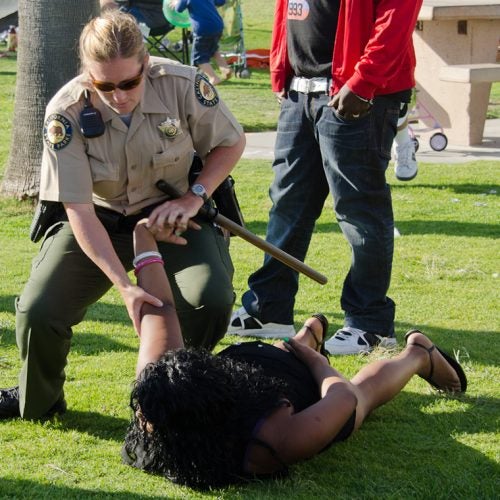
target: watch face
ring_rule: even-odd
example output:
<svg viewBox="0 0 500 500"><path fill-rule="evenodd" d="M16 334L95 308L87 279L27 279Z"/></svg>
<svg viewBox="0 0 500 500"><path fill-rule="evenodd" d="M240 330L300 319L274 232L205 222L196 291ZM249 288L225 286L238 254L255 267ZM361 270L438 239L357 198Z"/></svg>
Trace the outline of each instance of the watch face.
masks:
<svg viewBox="0 0 500 500"><path fill-rule="evenodd" d="M191 191L196 195L202 198L206 201L208 198L205 188L200 184L195 184L191 186Z"/></svg>

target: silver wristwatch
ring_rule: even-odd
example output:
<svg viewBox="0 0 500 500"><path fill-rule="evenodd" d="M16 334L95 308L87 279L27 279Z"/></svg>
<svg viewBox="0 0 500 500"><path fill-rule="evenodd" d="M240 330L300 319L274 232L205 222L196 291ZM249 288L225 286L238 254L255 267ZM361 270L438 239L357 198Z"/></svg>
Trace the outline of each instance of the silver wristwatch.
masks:
<svg viewBox="0 0 500 500"><path fill-rule="evenodd" d="M194 184L190 187L190 191L195 195L202 198L205 203L207 202L209 198L206 191L205 187L201 184Z"/></svg>

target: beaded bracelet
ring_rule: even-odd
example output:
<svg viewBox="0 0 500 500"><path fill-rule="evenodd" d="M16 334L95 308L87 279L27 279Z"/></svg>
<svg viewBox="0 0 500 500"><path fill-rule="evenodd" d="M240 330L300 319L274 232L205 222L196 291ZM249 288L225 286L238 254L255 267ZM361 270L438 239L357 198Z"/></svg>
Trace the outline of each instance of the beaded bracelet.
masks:
<svg viewBox="0 0 500 500"><path fill-rule="evenodd" d="M147 258L148 257L156 257L161 259L163 257L162 256L159 252L155 251L146 251L136 256L133 260L133 266L136 267L139 262L143 259Z"/></svg>
<svg viewBox="0 0 500 500"><path fill-rule="evenodd" d="M145 267L151 264L157 263L164 264L164 262L162 258L154 257L150 258L147 258L140 261L135 267L134 272L135 276L138 276L138 273Z"/></svg>

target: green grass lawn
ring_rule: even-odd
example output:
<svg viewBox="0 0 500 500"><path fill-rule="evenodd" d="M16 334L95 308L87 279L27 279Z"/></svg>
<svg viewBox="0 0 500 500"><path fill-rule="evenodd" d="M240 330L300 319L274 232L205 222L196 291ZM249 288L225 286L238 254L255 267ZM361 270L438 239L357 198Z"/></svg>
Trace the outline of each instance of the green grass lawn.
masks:
<svg viewBox="0 0 500 500"><path fill-rule="evenodd" d="M48 422L0 421L1 460L0 465L0 497L11 498L202 498L495 498L498 489L500 440L498 434L500 360L498 308L498 162L478 162L464 165L422 165L417 179L409 184L397 183L390 172L397 226L402 236L396 239L393 279L390 294L398 304L396 328L399 341L410 326L425 329L440 346L459 355L469 378L469 393L457 398L435 395L421 379L414 379L401 396L372 415L358 435L306 463L295 466L289 479L248 485L202 495L121 465L119 452L129 416L127 405L138 344L119 295L113 290L89 311L85 321L76 327L67 369L66 397L70 408L65 416ZM16 383L19 364L15 338L14 300L29 275L30 262L38 247L26 238L32 212L28 206L8 199L0 202L2 217L0 262L0 387ZM332 322L330 334L343 323L338 302L342 280L349 262L349 250L334 221L329 205L317 224L307 263L327 275L329 282L324 287L302 277L296 307L297 326L313 311L323 311ZM241 161L234 173L238 193L250 231L264 235L269 203L266 192L272 173L267 161ZM262 261L261 252L239 238L232 238L231 249L236 271L234 283L239 302L247 277ZM368 357L348 356L331 359L333 364L349 376L370 360L386 353L378 352ZM237 340L227 336L220 347Z"/></svg>

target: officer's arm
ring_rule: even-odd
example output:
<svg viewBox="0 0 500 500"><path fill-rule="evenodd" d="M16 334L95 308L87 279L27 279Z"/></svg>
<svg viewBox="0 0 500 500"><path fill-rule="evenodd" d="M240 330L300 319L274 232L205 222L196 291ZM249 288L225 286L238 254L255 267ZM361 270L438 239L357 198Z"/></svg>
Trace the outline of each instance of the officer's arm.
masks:
<svg viewBox="0 0 500 500"><path fill-rule="evenodd" d="M127 310L137 332L140 333L140 311L142 304L146 302L158 307L162 305L161 301L131 283L126 271L115 252L108 234L96 215L92 204L64 203L70 225L77 241L83 251L101 270L117 288L124 299Z"/></svg>
<svg viewBox="0 0 500 500"><path fill-rule="evenodd" d="M245 148L246 142L245 136L242 134L237 142L230 146L217 146L210 151L206 157L203 168L196 182L202 184L206 189L208 196L211 196L215 190L227 177L233 169L240 158Z"/></svg>

